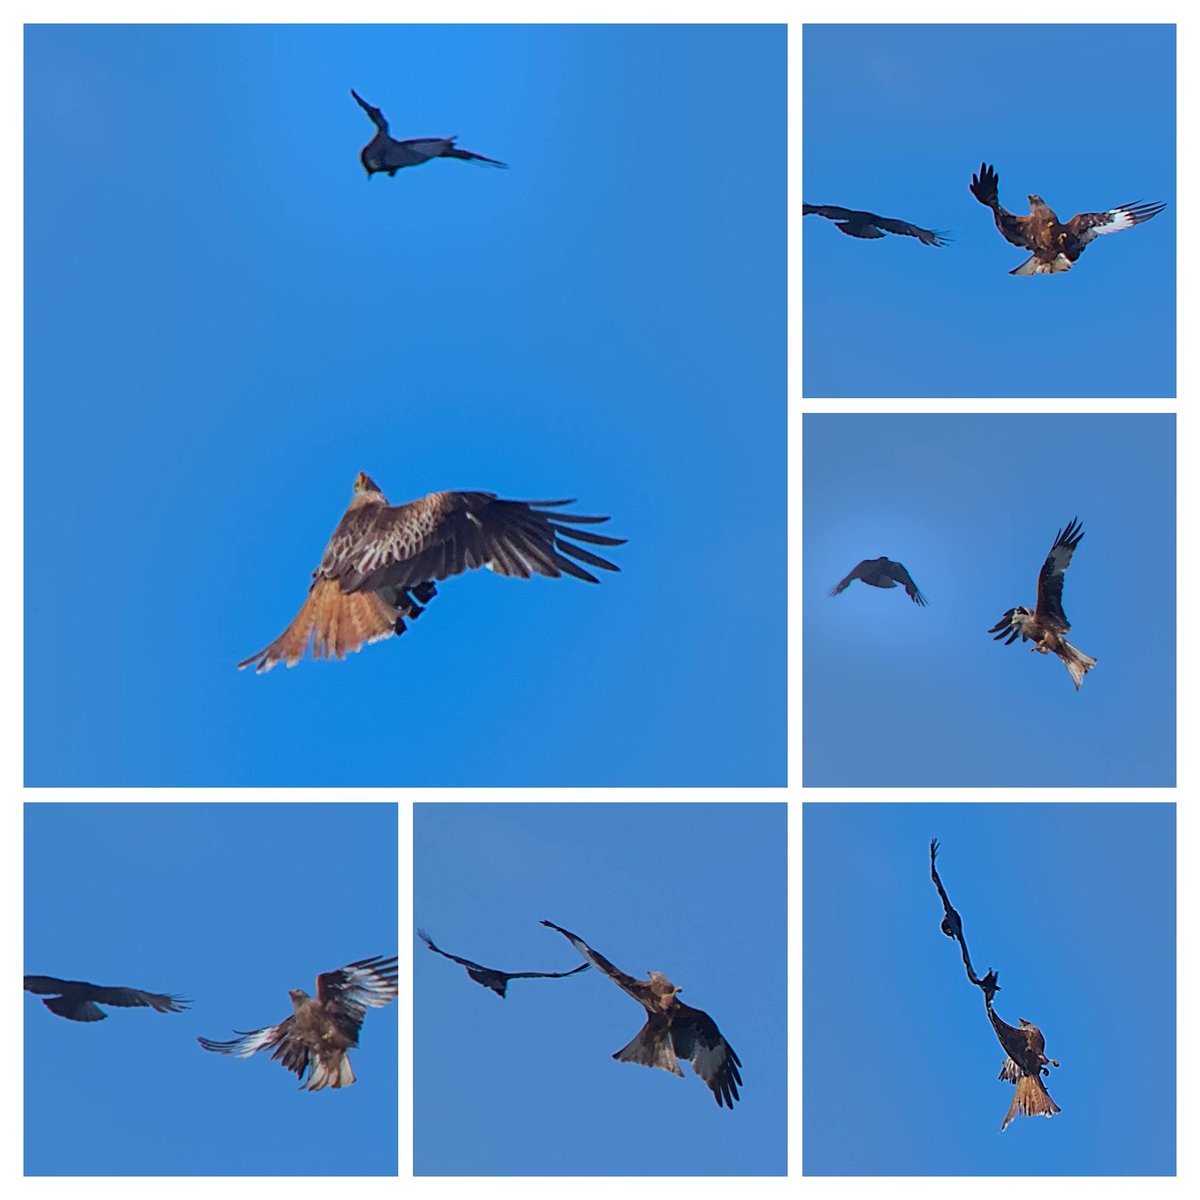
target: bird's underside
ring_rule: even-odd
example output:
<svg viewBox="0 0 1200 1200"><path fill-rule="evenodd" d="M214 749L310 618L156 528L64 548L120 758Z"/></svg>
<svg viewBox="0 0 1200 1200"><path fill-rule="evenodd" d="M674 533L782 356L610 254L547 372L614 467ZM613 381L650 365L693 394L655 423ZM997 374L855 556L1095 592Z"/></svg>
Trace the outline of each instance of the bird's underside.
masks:
<svg viewBox="0 0 1200 1200"><path fill-rule="evenodd" d="M238 664L239 669L253 665L260 674L281 662L293 667L310 649L314 658L342 658L365 645L402 634L437 593L437 582L482 566L496 574L518 578L570 576L591 584L599 581L586 567L615 572L620 568L577 542L604 547L621 545L625 541L580 528L609 520L560 511L570 500L512 501L484 492L438 492L401 506L389 506L378 486L361 472L355 482L353 499L328 544L304 604L283 633L268 646Z"/></svg>

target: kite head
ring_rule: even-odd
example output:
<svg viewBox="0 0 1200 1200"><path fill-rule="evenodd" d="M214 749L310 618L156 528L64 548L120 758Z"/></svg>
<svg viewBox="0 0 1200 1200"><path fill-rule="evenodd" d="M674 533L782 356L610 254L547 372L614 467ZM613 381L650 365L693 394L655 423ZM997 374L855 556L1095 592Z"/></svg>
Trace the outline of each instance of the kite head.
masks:
<svg viewBox="0 0 1200 1200"><path fill-rule="evenodd" d="M672 1000L682 989L672 984L666 976L656 971L648 971L647 973L653 990L656 995L666 1000Z"/></svg>
<svg viewBox="0 0 1200 1200"><path fill-rule="evenodd" d="M364 472L360 471L354 480L353 491L356 496L362 494L371 493L382 494L381 488Z"/></svg>
<svg viewBox="0 0 1200 1200"><path fill-rule="evenodd" d="M308 994L301 989L289 989L289 995L293 1002L295 1010L299 1011L311 998Z"/></svg>

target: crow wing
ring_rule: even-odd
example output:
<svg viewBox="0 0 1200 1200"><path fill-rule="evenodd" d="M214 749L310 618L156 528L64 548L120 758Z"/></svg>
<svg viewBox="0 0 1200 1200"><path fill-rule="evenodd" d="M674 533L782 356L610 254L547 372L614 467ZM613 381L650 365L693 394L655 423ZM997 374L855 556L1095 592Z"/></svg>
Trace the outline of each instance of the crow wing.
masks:
<svg viewBox="0 0 1200 1200"><path fill-rule="evenodd" d="M142 990L124 987L109 987L78 981L69 981L43 976L24 976L24 990L39 995L53 995L53 999L43 1000L44 1005L53 1012L68 1019L85 1022L100 1021L108 1015L95 1006L101 1004L120 1007L149 1007L158 1012L182 1012L188 1007L188 1001L176 995L150 993Z"/></svg>

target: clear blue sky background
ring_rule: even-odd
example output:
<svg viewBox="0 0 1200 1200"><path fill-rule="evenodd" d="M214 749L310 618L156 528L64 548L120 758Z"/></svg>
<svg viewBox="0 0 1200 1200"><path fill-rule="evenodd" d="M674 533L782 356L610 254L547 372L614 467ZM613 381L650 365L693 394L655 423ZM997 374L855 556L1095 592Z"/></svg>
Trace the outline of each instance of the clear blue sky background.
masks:
<svg viewBox="0 0 1200 1200"><path fill-rule="evenodd" d="M867 1175L1112 1175L1173 1173L1175 1137L1175 805L1139 804L811 804L804 804L804 1173ZM996 1078L1005 1056L987 1018L981 992L967 980L958 946L939 931L943 910L929 873L929 841L939 837L938 874L960 914L975 971L998 970L997 1013L1012 1026L1025 1017L1043 1030L1047 1055L1062 1062L1046 1083L1061 1112L1050 1120L1019 1118L999 1135L1014 1089Z"/></svg>
<svg viewBox="0 0 1200 1200"><path fill-rule="evenodd" d="M203 1051L196 1035L219 1039L280 1022L292 1012L289 988L315 993L316 975L363 958L396 953L397 811L391 804L88 804L26 804L24 972L185 995L193 1006L181 1014L159 1014L147 1009L109 1009L105 1021L82 1025L53 1015L31 994L24 995L24 1121L26 1174L81 1175L387 1175L397 1172L397 1007L367 1010L359 1049L350 1053L358 1081L350 1088L309 1093L265 1051L246 1061ZM344 852L313 851L333 844Z"/></svg>
<svg viewBox="0 0 1200 1200"><path fill-rule="evenodd" d="M565 937L538 924L547 918L574 932L629 975L659 970L683 988L682 999L710 1014L743 1062L741 1100L730 1110L719 1106L688 1063L683 1078L610 1058L637 1034L646 1015L636 1002L594 969L564 979L511 981L505 1000L469 979L464 969L414 942L414 1163L417 1174L548 1175L771 1175L786 1171L787 1065L786 805L779 804L571 804L416 805L414 815L414 917L442 949L502 970L568 971L582 961Z"/></svg>
<svg viewBox="0 0 1200 1200"><path fill-rule="evenodd" d="M779 785L785 776L786 30L778 27L38 27L26 33L26 487L27 781L31 784ZM578 512L610 515L620 573L594 587L571 580L508 581L484 572L450 581L417 626L340 664L310 662L257 679L233 665L272 640L294 615L361 468L397 503L443 488L481 488L517 498L578 497ZM374 131L349 88L383 108L397 136L460 134L462 146L511 163L509 172L444 160L367 181L357 155Z"/></svg>
<svg viewBox="0 0 1200 1200"><path fill-rule="evenodd" d="M804 419L803 776L807 786L1173 786L1175 777L1175 418L1170 415L806 415ZM994 642L988 632L1013 605L1035 606L1038 574L1058 531L1078 515L1085 532L1065 577L1063 604L1073 628L1070 642L1099 660L1078 693L1059 659L1030 653L1029 644ZM904 564L929 602L922 609L899 588L884 591L856 581L834 598L826 593L859 562L883 555Z"/></svg>
<svg viewBox="0 0 1200 1200"><path fill-rule="evenodd" d="M811 215L803 220L803 387L805 396L1174 396L1175 387L1175 35L1173 26L808 25L803 30L803 201L866 210L952 233L952 245L936 250L905 236L863 241L841 234L831 222ZM1027 194L1039 193L1064 222L1080 211L1100 211L1140 199L1172 205L1143 227L1097 239L1067 276L1020 278L1007 274L1029 256L1000 236L989 212L967 189L983 159L999 171L1001 204L1021 216L1028 212Z"/></svg>

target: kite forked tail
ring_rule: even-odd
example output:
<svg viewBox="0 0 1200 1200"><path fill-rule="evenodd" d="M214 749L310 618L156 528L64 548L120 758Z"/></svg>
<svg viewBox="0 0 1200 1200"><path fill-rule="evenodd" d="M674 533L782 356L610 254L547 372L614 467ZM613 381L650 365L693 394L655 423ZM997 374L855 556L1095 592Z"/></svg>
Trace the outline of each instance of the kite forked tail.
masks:
<svg viewBox="0 0 1200 1200"><path fill-rule="evenodd" d="M237 664L239 670L254 664L257 673L267 672L282 660L290 668L303 658L311 640L313 658L343 658L347 653L359 651L364 644L381 640L404 631L405 627L400 611L388 604L375 591L343 592L337 581L321 578L314 583L303 606L284 632L266 648Z"/></svg>
<svg viewBox="0 0 1200 1200"><path fill-rule="evenodd" d="M673 1048L669 1029L662 1019L651 1016L636 1037L623 1048L612 1055L614 1059L669 1071L679 1076L683 1075Z"/></svg>
<svg viewBox="0 0 1200 1200"><path fill-rule="evenodd" d="M351 1066L348 1053L342 1053L335 1069L325 1062L316 1061L310 1071L307 1083L301 1085L304 1090L320 1090L326 1087L338 1088L352 1085L357 1081Z"/></svg>
<svg viewBox="0 0 1200 1200"><path fill-rule="evenodd" d="M1016 1116L1043 1116L1048 1118L1061 1111L1049 1095L1041 1081L1040 1076L1024 1074L1011 1059L1007 1059L998 1078L1015 1082L1014 1098L1001 1127L1002 1133Z"/></svg>
<svg viewBox="0 0 1200 1200"><path fill-rule="evenodd" d="M1010 271L1009 275L1020 276L1029 276L1039 274L1049 274L1065 272L1070 270L1073 264L1067 256L1060 253L1052 260L1048 262L1034 255L1018 267Z"/></svg>
<svg viewBox="0 0 1200 1200"><path fill-rule="evenodd" d="M1064 639L1060 639L1059 656L1069 672L1077 690L1079 690L1083 679L1087 672L1097 665L1098 660L1085 654Z"/></svg>

